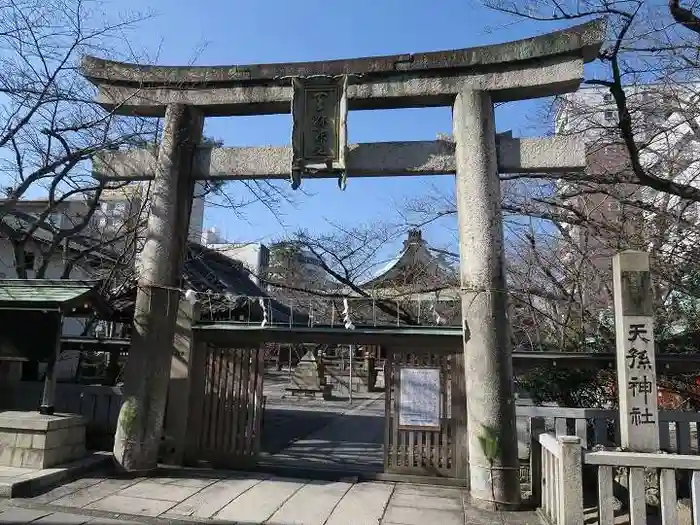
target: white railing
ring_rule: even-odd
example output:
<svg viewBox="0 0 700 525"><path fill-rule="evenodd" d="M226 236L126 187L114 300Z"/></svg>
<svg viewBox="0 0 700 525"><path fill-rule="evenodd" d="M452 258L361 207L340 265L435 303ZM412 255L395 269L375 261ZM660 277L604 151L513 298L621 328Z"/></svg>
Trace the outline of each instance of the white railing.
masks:
<svg viewBox="0 0 700 525"><path fill-rule="evenodd" d="M602 525L613 525L616 519L613 486L615 469L626 469L629 502L623 502L624 513L629 513L629 525L643 525L647 523L647 477L645 469L656 471L658 479L661 525L677 525L688 523L700 525L700 457L696 455L642 453L609 451L585 452L580 437L540 433L532 442L533 467L540 474L534 478L539 482L532 486L533 497L538 504L541 516L552 525L579 525L584 523L583 484L583 465L591 466L597 469L597 524ZM678 504L677 483L687 479L684 472L692 472L689 484L692 507L684 509ZM680 520L680 512L688 513L691 517Z"/></svg>
<svg viewBox="0 0 700 525"><path fill-rule="evenodd" d="M700 457L691 455L642 453L606 451L585 453L584 464L597 466L598 476L598 524L603 525L612 525L614 521L613 473L615 468L624 468L628 469L629 523L633 525L647 524L647 506L645 469L656 469L658 473L661 524L666 525L679 525L679 511L676 488L678 471L692 471L690 490L692 502L691 516L693 525L700 525Z"/></svg>
<svg viewBox="0 0 700 525"><path fill-rule="evenodd" d="M581 442L580 438L576 436L555 436L544 433L539 435L538 442L541 450L540 457L542 474L538 491L541 497L541 515L550 523L556 525L580 525L584 523L583 514L582 483Z"/></svg>
<svg viewBox="0 0 700 525"><path fill-rule="evenodd" d="M589 450L598 445L611 448L620 446L619 427L619 412L614 410L579 408L526 406L519 406L515 408L518 421L518 438L525 454L529 448L529 462L525 456L521 457L521 481L532 488L533 503L539 505L540 501L539 488L541 484L541 466L539 435L548 432L558 435L575 435L580 438L582 448ZM659 417L660 449L667 452L678 454L700 454L700 412L672 411L660 410Z"/></svg>

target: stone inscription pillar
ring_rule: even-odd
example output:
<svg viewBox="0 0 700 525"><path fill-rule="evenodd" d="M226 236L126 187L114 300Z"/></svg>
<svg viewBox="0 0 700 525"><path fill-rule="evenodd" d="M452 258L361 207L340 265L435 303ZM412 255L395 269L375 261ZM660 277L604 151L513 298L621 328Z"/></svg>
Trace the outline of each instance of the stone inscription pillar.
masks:
<svg viewBox="0 0 700 525"><path fill-rule="evenodd" d="M496 501L504 508L520 505L519 469L517 444L512 360L506 315L507 301L504 261L504 248L499 177L497 165L493 108L489 93L481 91L466 91L457 96L453 110L453 132L456 145L456 194L460 243L460 267L462 290L462 314L464 338L470 490L474 503ZM484 446L495 433L495 457L489 458Z"/></svg>
<svg viewBox="0 0 700 525"><path fill-rule="evenodd" d="M649 258L647 252L625 251L616 255L613 259L613 275L618 388L620 423L621 447L627 451L657 453L660 447L654 334L653 297Z"/></svg>
<svg viewBox="0 0 700 525"><path fill-rule="evenodd" d="M188 226L194 187L191 171L194 150L202 135L203 118L189 106L174 104L167 107L162 141L158 154L158 167L151 189L151 203L148 221L146 242L141 257L131 345L125 374L124 397L115 436L114 454L117 461L124 469L131 471L151 470L157 466L170 374L174 335L180 295L178 290L188 233Z"/></svg>

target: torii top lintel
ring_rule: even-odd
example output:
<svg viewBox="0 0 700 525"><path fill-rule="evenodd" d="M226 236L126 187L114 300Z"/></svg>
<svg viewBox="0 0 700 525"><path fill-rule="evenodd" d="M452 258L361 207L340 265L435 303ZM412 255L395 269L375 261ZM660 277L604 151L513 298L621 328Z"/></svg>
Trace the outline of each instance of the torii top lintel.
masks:
<svg viewBox="0 0 700 525"><path fill-rule="evenodd" d="M459 90L470 88L490 90L495 101L524 99L564 93L577 89L582 77L582 65L595 59L605 37L606 24L603 18L577 26L518 41L456 50L326 61L224 66L173 66L139 65L85 56L82 62L82 74L99 88L98 101L118 113L162 116L168 103L184 103L199 107L205 115L229 115L289 113L292 95L291 79L295 77L348 75L348 101L350 109L378 109L450 105Z"/></svg>

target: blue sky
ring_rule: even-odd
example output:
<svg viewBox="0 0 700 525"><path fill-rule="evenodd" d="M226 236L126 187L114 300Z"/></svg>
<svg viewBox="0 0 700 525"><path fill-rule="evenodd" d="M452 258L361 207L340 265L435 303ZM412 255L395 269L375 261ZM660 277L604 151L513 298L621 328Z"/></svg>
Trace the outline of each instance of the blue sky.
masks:
<svg viewBox="0 0 700 525"><path fill-rule="evenodd" d="M154 17L140 24L139 31L130 33L130 46L169 65L196 64L236 64L315 60L460 48L513 40L556 29L556 26L519 21L484 8L478 0L443 0L439 2L382 0L354 0L345 2L312 0L269 0L264 2L229 0L113 0L106 6L115 13L133 10L154 12ZM205 218L206 226L215 226L232 242L267 241L291 234L300 228L316 231L331 229L330 223L342 223L347 226L386 221L396 224L402 220L397 212L405 200L426 195L433 188L449 192L455 182L452 176L414 178L350 179L345 193L338 190L335 180L317 181L304 180L302 187L308 195L297 193L295 206L283 206L281 217L275 217L261 205L248 205L242 218L222 209L208 209ZM450 108L433 109L351 112L348 128L350 142L435 139L438 132L449 133L451 128ZM226 145L288 144L291 131L290 115L208 119L205 130L207 135L223 139ZM513 129L517 136L532 135L549 128L547 123L536 123L536 110L541 100L507 105L497 110L497 125L500 130ZM424 234L433 245L453 248L452 223L430 226ZM228 186L228 191L245 199L246 189L237 183ZM390 251L399 245L399 238Z"/></svg>

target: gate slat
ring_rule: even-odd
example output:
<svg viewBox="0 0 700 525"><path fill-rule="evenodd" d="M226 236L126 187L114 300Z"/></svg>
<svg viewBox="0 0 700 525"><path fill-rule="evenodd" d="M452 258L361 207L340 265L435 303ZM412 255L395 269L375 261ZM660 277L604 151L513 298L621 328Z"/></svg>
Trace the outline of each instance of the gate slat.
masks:
<svg viewBox="0 0 700 525"><path fill-rule="evenodd" d="M203 450L209 450L209 432L211 415L210 396L209 394L211 390L211 376L213 369L212 363L213 357L213 351L211 345L207 344L205 347L206 356L205 361L205 383L202 409L203 413L199 446Z"/></svg>
<svg viewBox="0 0 700 525"><path fill-rule="evenodd" d="M226 404L228 388L228 367L230 350L225 349L220 352L220 359L219 386L217 394L217 400L218 406L217 415L216 436L215 445L217 450L224 451L226 450L224 443L225 431L225 424Z"/></svg>
<svg viewBox="0 0 700 525"><path fill-rule="evenodd" d="M444 470L450 469L448 459L449 455L447 450L449 442L448 434L449 430L449 422L447 421L448 409L448 403L446 375L443 371L445 371L448 365L448 360L447 356L440 356L438 361L440 365L441 372L439 377L440 387L440 401L441 399L440 408L440 431L442 438L440 453L440 464Z"/></svg>
<svg viewBox="0 0 700 525"><path fill-rule="evenodd" d="M248 405L246 431L246 446L242 451L245 456L250 456L253 452L254 435L255 425L255 411L257 384L257 354L255 349L248 349L246 353L248 356L250 371L248 385Z"/></svg>
<svg viewBox="0 0 700 525"><path fill-rule="evenodd" d="M257 380L256 387L256 406L255 429L255 433L253 445L253 452L254 456L258 456L260 452L261 442L261 435L262 421L264 416L263 407L263 391L264 373L265 361L261 351L257 350L257 363L256 376Z"/></svg>
<svg viewBox="0 0 700 525"><path fill-rule="evenodd" d="M232 444L231 451L234 452L239 449L240 443L239 421L241 416L241 389L243 378L243 360L240 352L235 353L236 367L236 381L234 387L234 402L232 406L233 414L232 430L234 437Z"/></svg>
<svg viewBox="0 0 700 525"><path fill-rule="evenodd" d="M396 370L397 376L396 397L397 401L396 424L398 429L399 443L398 450L399 454L397 464L397 466L405 468L408 466L407 461L407 439L406 432L398 428L400 424L400 385L402 380L401 373L401 369L408 361L408 356L404 355L401 361L401 366Z"/></svg>
<svg viewBox="0 0 700 525"><path fill-rule="evenodd" d="M434 431L424 431L425 446L425 450L421 467L427 469L431 468L435 464L434 460L433 441ZM426 355L426 364L431 367L439 366L439 362L437 362L435 354L431 353Z"/></svg>
<svg viewBox="0 0 700 525"><path fill-rule="evenodd" d="M216 372L214 378L214 387L211 392L212 410L212 427L210 431L211 437L210 445L213 451L219 451L218 443L219 441L219 429L221 428L220 419L221 412L220 411L221 406L222 382L223 371L226 349L218 348L216 354Z"/></svg>
<svg viewBox="0 0 700 525"><path fill-rule="evenodd" d="M245 447L245 434L247 423L248 391L248 386L250 374L250 362L247 350L239 352L242 366L242 373L240 383L240 395L238 423L237 433L239 440L235 452L238 456Z"/></svg>
<svg viewBox="0 0 700 525"><path fill-rule="evenodd" d="M392 360L392 367L391 372L392 380L391 384L392 394L392 412L391 416L393 441L393 466L394 468L402 466L400 463L400 447L398 426L399 418L398 394L399 376L399 367L401 364L400 359L402 358L394 353Z"/></svg>
<svg viewBox="0 0 700 525"><path fill-rule="evenodd" d="M237 361L235 352L233 352L229 355L230 371L230 381L228 385L228 396L226 416L224 421L225 431L225 450L230 451L235 450L235 433L233 429L233 422L235 415L235 410L236 394L235 389L236 385Z"/></svg>
<svg viewBox="0 0 700 525"><path fill-rule="evenodd" d="M391 367L392 355L389 351L385 360L384 367L385 410L384 453L384 470L389 472L390 466L393 464L391 460L393 444L391 438L393 432L392 417L392 399L393 379L390 371Z"/></svg>

